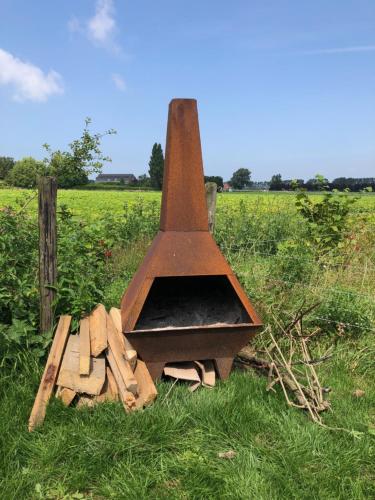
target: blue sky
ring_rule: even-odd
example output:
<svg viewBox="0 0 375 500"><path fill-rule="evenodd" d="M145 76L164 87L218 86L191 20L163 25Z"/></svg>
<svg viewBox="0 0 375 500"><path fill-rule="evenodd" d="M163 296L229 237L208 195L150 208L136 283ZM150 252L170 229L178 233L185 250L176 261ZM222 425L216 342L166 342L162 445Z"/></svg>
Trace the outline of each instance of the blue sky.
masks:
<svg viewBox="0 0 375 500"><path fill-rule="evenodd" d="M192 97L198 100L205 174L229 178L234 170L241 167L250 168L255 180L269 179L273 173L281 173L284 178L311 177L320 172L331 178L342 176L375 176L375 0L316 0L312 1L270 0L249 1L239 0L169 0L132 2L123 0L33 0L0 0L0 155L43 157L42 144L48 142L54 149L62 148L79 136L86 116L93 118L92 131L115 128L119 134L103 139L102 150L114 160L104 168L105 172L131 172L138 175L146 172L152 144L160 141L164 149L168 103L174 97Z"/></svg>

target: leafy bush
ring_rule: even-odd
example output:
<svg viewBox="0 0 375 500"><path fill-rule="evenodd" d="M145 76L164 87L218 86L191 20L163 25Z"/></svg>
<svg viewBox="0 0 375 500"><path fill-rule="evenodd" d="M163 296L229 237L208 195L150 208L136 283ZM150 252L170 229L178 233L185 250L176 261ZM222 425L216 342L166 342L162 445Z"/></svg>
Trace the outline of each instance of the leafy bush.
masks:
<svg viewBox="0 0 375 500"><path fill-rule="evenodd" d="M80 221L76 221L64 207L58 222L58 270L56 306L56 315L67 313L71 314L76 322L84 313L89 312L96 304L102 300L104 287L106 286L108 278L107 268L112 254L110 248L110 244L103 239L104 228L103 223L99 222L88 225Z"/></svg>
<svg viewBox="0 0 375 500"><path fill-rule="evenodd" d="M0 268L5 271L0 273L0 323L11 324L18 319L27 320L32 326L36 327L36 313L38 306L38 277L37 273L38 259L38 233L35 221L25 215L10 208L2 208L0 212Z"/></svg>
<svg viewBox="0 0 375 500"><path fill-rule="evenodd" d="M111 135L117 133L112 129L100 134L101 133L92 134L89 129L91 118L86 118L84 128L81 137L69 144L69 151L52 150L48 144L43 145L49 156L44 160L48 174L57 177L58 187L69 188L87 183L89 174L101 172L104 161L111 161L111 159L103 155L100 148L102 138L106 135Z"/></svg>
<svg viewBox="0 0 375 500"><path fill-rule="evenodd" d="M52 332L47 333L49 334L40 335L35 328L31 324L24 320L14 319L11 325L7 325L0 323L0 351L2 355L0 359L0 367L10 364L14 366L18 358L19 353L23 351L28 351L39 357L43 357L51 341Z"/></svg>
<svg viewBox="0 0 375 500"><path fill-rule="evenodd" d="M15 163L14 167L11 169L6 178L7 183L13 186L25 188L34 188L37 183L37 179L39 175L42 175L45 170L43 162L38 161L31 157L25 157Z"/></svg>
<svg viewBox="0 0 375 500"><path fill-rule="evenodd" d="M118 241L121 245L126 245L129 241L134 241L140 238L148 237L152 237L157 233L159 225L160 210L158 202L154 201L147 201L140 199L132 203L125 203L123 215L122 217L109 217L106 224L107 228L107 234L110 233L115 234Z"/></svg>
<svg viewBox="0 0 375 500"><path fill-rule="evenodd" d="M9 157L0 156L0 180L5 179L6 177L14 166L15 162L13 158Z"/></svg>
<svg viewBox="0 0 375 500"><path fill-rule="evenodd" d="M340 193L336 192L332 193L328 192L323 193L322 198L314 201L306 192L298 192L296 199L296 205L297 209L307 223L308 239L308 243L314 247L318 253L323 255L338 248L347 228L347 221L352 205L356 202L358 198L350 196L346 193Z"/></svg>
<svg viewBox="0 0 375 500"><path fill-rule="evenodd" d="M2 208L0 212L0 269L5 270L0 273L0 350L2 354L1 364L14 358L21 347L36 350L39 354L44 351L44 339L36 335L38 316L38 284L37 280L38 250L38 234L35 221L25 215L10 208Z"/></svg>

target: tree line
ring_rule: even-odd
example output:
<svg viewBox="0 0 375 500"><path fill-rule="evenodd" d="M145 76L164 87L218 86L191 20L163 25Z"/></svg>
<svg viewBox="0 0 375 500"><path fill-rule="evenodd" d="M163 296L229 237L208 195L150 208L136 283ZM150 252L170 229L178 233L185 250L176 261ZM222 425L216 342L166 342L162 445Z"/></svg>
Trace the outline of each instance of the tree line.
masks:
<svg viewBox="0 0 375 500"><path fill-rule="evenodd" d="M353 192L358 192L366 190L371 191L375 191L375 177L363 178L352 178L340 177L330 181L326 178L324 176L318 175L314 178L307 180L306 182L302 179L287 179L283 180L281 174L277 174L272 176L269 186L269 190L274 191L291 191L297 189L304 189L308 191L320 191L323 189L332 191L333 190L338 190L340 191L349 190Z"/></svg>

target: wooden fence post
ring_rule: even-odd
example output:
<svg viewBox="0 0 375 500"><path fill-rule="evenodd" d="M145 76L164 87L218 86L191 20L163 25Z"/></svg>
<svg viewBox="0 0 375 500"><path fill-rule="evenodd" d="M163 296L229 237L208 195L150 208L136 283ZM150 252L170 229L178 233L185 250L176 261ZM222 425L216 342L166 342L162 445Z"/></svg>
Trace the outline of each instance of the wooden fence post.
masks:
<svg viewBox="0 0 375 500"><path fill-rule="evenodd" d="M205 185L206 193L206 197L208 213L209 230L212 235L214 231L215 221L216 204L217 192L217 184L214 182L207 182Z"/></svg>
<svg viewBox="0 0 375 500"><path fill-rule="evenodd" d="M40 301L40 329L41 333L49 332L53 325L53 303L56 293L52 287L56 285L57 271L57 244L56 211L57 187L56 179L52 177L41 177L38 186L39 191L38 204L39 240L39 279Z"/></svg>

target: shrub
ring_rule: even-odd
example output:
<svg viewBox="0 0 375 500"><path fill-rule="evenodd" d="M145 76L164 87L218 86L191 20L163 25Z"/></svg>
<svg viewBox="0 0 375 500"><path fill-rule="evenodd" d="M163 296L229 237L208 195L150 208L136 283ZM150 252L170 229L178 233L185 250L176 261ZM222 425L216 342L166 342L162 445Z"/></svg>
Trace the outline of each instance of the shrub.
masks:
<svg viewBox="0 0 375 500"><path fill-rule="evenodd" d="M10 360L19 347L35 350L42 355L50 337L38 334L39 326L38 254L38 233L36 220L26 215L21 211L17 212L9 208L0 210L0 268L7 271L0 273L0 345L5 358ZM58 279L56 287L57 293L55 304L55 315L70 313L74 318L73 327L84 312L90 311L94 305L102 299L104 289L108 280L108 270L111 252L103 238L104 224L99 223L88 226L78 221L73 221L65 207L61 207L58 225Z"/></svg>
<svg viewBox="0 0 375 500"><path fill-rule="evenodd" d="M57 178L58 187L69 188L88 183L88 175L94 173L100 173L105 161L111 161L109 157L104 156L100 148L102 138L106 135L111 135L117 133L112 129L100 134L101 133L91 134L89 127L91 122L91 118L86 118L84 128L81 137L69 144L69 151L52 150L48 144L43 144L48 156L44 161L49 174Z"/></svg>
<svg viewBox="0 0 375 500"><path fill-rule="evenodd" d="M116 235L120 244L125 246L129 241L134 241L140 238L148 237L152 237L157 233L159 225L160 209L158 201L147 201L140 199L133 203L125 203L123 216L121 218L115 217L108 219L107 226L107 233L109 232Z"/></svg>
<svg viewBox="0 0 375 500"><path fill-rule="evenodd" d="M6 178L7 183L13 186L24 188L34 188L36 185L38 176L43 174L45 167L43 162L38 161L31 157L25 157L15 163L14 167L11 169Z"/></svg>
<svg viewBox="0 0 375 500"><path fill-rule="evenodd" d="M0 350L2 354L1 364L15 358L17 352L21 347L36 350L40 354L43 349L45 339L36 336L38 317L38 285L37 281L38 247L37 230L35 221L21 212L17 212L10 208L2 208L0 212L0 269L5 270L0 273Z"/></svg>
<svg viewBox="0 0 375 500"><path fill-rule="evenodd" d="M13 158L9 157L0 156L0 180L5 179L5 178L9 173L14 166L15 162Z"/></svg>
<svg viewBox="0 0 375 500"><path fill-rule="evenodd" d="M320 255L324 255L338 248L347 228L347 220L352 206L359 198L349 196L347 193L339 193L335 191L334 193L324 192L321 199L313 201L312 197L303 192L298 193L296 199L296 205L297 209L307 223L308 239L308 243L314 247Z"/></svg>
<svg viewBox="0 0 375 500"><path fill-rule="evenodd" d="M32 326L36 326L36 316L34 311L37 310L38 304L37 276L38 254L38 235L36 222L29 217L10 208L2 208L0 212L0 268L5 271L0 273L0 323L12 324L14 319L23 319L28 321Z"/></svg>

